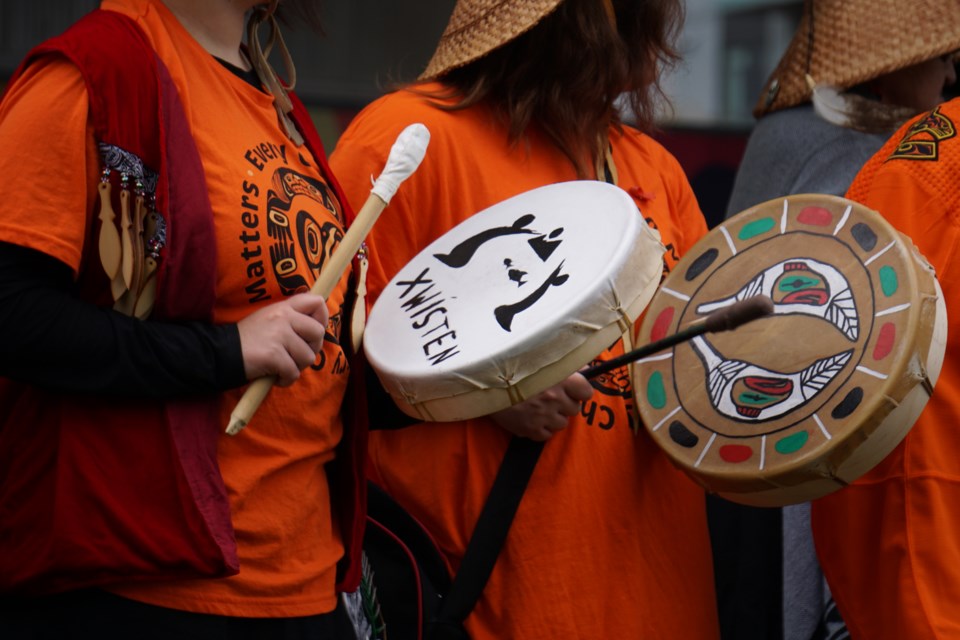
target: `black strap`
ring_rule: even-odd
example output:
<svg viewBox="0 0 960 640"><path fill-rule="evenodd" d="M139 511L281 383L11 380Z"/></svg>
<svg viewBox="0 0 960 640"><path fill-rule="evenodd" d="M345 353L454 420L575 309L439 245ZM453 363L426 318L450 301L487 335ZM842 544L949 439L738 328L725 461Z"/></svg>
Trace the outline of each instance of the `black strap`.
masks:
<svg viewBox="0 0 960 640"><path fill-rule="evenodd" d="M431 626L431 640L442 640L467 637L462 624L472 610L484 589L501 550L524 492L542 451L544 443L514 436L508 447L466 550L459 570L435 620ZM614 184L613 173L608 162L603 161L604 182Z"/></svg>
<svg viewBox="0 0 960 640"><path fill-rule="evenodd" d="M460 568L444 601L434 626L438 627L435 638L444 637L443 628L462 629L462 623L472 610L484 589L501 550L524 492L542 451L544 443L514 436L510 442L466 550Z"/></svg>

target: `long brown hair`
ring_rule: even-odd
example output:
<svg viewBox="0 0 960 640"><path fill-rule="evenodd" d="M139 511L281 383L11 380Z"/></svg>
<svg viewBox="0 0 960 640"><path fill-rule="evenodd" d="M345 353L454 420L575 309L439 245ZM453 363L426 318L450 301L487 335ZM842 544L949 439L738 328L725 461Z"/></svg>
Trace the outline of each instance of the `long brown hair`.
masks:
<svg viewBox="0 0 960 640"><path fill-rule="evenodd" d="M322 15L322 2L318 0L280 0L276 13L278 18L286 24L295 28L299 22L304 24L319 34L323 34Z"/></svg>
<svg viewBox="0 0 960 640"><path fill-rule="evenodd" d="M439 79L449 90L429 96L455 100L437 107L452 110L462 109L486 102L506 124L511 145L518 143L531 125L540 128L573 163L580 177L592 177L591 167L603 151L599 146L611 124L620 125L616 101L621 97L632 110L637 127L648 132L653 129L658 98L664 98L659 82L662 68L673 65L680 59L674 43L685 15L680 0L613 0L616 17L616 32L602 0L563 0L558 8L528 32L474 62L451 71Z"/></svg>

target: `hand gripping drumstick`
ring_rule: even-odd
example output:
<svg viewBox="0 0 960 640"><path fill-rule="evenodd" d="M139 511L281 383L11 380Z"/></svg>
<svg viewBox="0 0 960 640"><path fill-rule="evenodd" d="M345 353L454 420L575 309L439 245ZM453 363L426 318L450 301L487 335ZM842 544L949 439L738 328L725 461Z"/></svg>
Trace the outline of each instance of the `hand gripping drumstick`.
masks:
<svg viewBox="0 0 960 640"><path fill-rule="evenodd" d="M337 248L332 255L330 261L311 288L311 292L327 298L358 250L375 222L403 181L416 170L424 157L430 136L428 129L422 124L416 123L409 126L402 131L394 143L382 172L375 182L370 196L362 207ZM232 412L230 422L226 430L228 434L235 435L247 425L276 380L276 376L264 376L251 383Z"/></svg>
<svg viewBox="0 0 960 640"><path fill-rule="evenodd" d="M592 367L579 371L583 376L589 379L617 368L705 333L732 330L746 323L769 314L773 311L773 302L768 296L758 295L738 302L714 312L701 321L695 323L685 329Z"/></svg>

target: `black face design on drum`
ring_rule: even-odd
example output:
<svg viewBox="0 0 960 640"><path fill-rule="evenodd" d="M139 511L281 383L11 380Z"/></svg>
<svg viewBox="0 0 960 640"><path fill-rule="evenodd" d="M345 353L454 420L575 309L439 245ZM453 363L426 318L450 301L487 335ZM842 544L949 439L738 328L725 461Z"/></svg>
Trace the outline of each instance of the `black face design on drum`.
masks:
<svg viewBox="0 0 960 640"><path fill-rule="evenodd" d="M508 279L517 283L518 287L526 283L527 272L519 269L513 268L513 261L508 258L503 260L504 265L507 270Z"/></svg>
<svg viewBox="0 0 960 640"><path fill-rule="evenodd" d="M489 241L506 236L517 235L529 235L533 237L527 242L542 261L546 261L562 241L557 239L563 232L563 228L558 228L549 233L549 237L539 233L528 226L535 221L535 216L531 214L520 216L510 227L495 227L479 232L456 245L448 254L433 254L436 258L449 267L458 268L466 266L482 246Z"/></svg>
<svg viewBox="0 0 960 640"><path fill-rule="evenodd" d="M457 269L466 267L474 260L481 248L493 241L519 236L531 236L524 244L532 251L534 259L544 264L548 262L562 243L563 227L558 227L547 233L541 233L531 227L537 218L532 214L520 215L510 226L497 226L480 231L458 243L448 253L435 253L434 257L446 266ZM557 267L531 291L520 300L497 306L494 310L494 315L500 327L509 332L517 315L534 306L547 292L550 288L560 286L566 282L569 276L562 272L564 264L562 260ZM501 259L506 271L507 279L521 289L528 284L528 277L532 271L520 267L527 256L509 256ZM518 251L517 245L510 243L508 251Z"/></svg>
<svg viewBox="0 0 960 640"><path fill-rule="evenodd" d="M566 282L569 276L562 273L563 264L562 262L539 287L528 296L518 302L511 304L499 306L493 311L499 325L506 331L510 331L513 320L519 313L530 308L546 293L549 288L562 285Z"/></svg>

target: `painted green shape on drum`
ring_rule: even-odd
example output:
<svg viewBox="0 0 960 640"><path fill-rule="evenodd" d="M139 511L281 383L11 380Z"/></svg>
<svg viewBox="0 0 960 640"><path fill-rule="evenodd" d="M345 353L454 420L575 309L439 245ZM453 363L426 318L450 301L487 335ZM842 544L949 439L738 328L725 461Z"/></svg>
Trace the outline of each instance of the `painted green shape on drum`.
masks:
<svg viewBox="0 0 960 640"><path fill-rule="evenodd" d="M777 285L777 290L782 292L791 293L801 290L813 288L820 288L825 286L823 280L819 278L815 278L807 276L794 276L787 278L783 278Z"/></svg>
<svg viewBox="0 0 960 640"><path fill-rule="evenodd" d="M765 405L770 404L780 396L775 396L761 393L751 390L738 394L737 399L737 403L744 405Z"/></svg>
<svg viewBox="0 0 960 640"><path fill-rule="evenodd" d="M647 386L647 399L651 406L656 409L661 409L665 407L666 403L666 393L661 372L654 372L648 381Z"/></svg>
<svg viewBox="0 0 960 640"><path fill-rule="evenodd" d="M802 431L780 439L775 445L775 450L781 454L789 454L794 453L802 448L807 443L809 436L808 431Z"/></svg>
<svg viewBox="0 0 960 640"><path fill-rule="evenodd" d="M738 239L743 240L747 240L766 233L772 229L776 223L776 219L768 217L759 219L746 224L740 231L738 235Z"/></svg>
<svg viewBox="0 0 960 640"><path fill-rule="evenodd" d="M879 274L882 292L888 297L893 296L897 291L899 287L898 276L896 270L890 266L884 266L879 269Z"/></svg>

